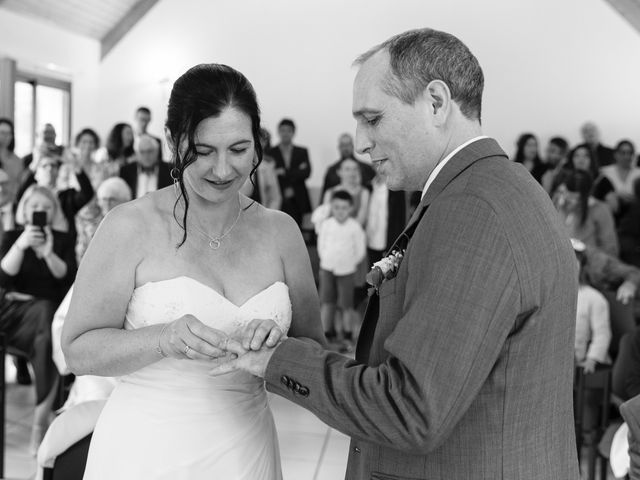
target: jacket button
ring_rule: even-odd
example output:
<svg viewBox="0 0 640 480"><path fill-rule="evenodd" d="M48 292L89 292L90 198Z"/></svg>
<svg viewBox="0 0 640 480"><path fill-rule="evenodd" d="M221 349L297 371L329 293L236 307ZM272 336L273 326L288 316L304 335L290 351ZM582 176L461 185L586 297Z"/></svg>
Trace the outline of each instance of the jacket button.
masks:
<svg viewBox="0 0 640 480"><path fill-rule="evenodd" d="M294 390L296 382L293 379L289 378L288 379L287 386L290 390Z"/></svg>
<svg viewBox="0 0 640 480"><path fill-rule="evenodd" d="M288 386L289 380L289 378L285 375L283 375L280 380L283 385Z"/></svg>
<svg viewBox="0 0 640 480"><path fill-rule="evenodd" d="M354 453L359 454L361 453L361 451L359 447L354 447Z"/></svg>
<svg viewBox="0 0 640 480"><path fill-rule="evenodd" d="M310 391L309 390L307 387L302 386L298 391L299 394L303 397L308 397Z"/></svg>

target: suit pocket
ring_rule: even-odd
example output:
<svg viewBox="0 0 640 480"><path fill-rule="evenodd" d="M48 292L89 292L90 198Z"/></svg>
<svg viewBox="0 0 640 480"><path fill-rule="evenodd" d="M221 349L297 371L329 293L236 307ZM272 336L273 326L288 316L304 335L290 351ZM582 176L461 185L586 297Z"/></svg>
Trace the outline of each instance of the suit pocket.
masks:
<svg viewBox="0 0 640 480"><path fill-rule="evenodd" d="M383 282L379 288L379 295L381 299L396 293L397 276L391 279Z"/></svg>

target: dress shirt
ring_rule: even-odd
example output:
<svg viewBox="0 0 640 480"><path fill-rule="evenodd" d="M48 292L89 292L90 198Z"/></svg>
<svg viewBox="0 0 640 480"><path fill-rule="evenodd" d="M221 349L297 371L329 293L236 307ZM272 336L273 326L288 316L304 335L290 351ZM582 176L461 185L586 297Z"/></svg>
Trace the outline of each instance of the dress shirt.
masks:
<svg viewBox="0 0 640 480"><path fill-rule="evenodd" d="M156 166L152 172L145 172L139 167L138 171L137 182L136 198L140 198L149 193L157 190L158 182L158 167Z"/></svg>
<svg viewBox="0 0 640 480"><path fill-rule="evenodd" d="M358 264L363 260L366 252L366 240L364 231L358 222L352 218L348 218L345 222L339 223L334 217L330 217L321 224L318 239L318 254L320 258L320 267L325 270L329 271L338 276L348 275L356 272Z"/></svg>
<svg viewBox="0 0 640 480"><path fill-rule="evenodd" d="M374 250L382 250L386 249L387 245L388 216L389 212L388 203L389 192L388 188L384 182L374 182L372 184L372 192L370 198L366 226L366 230L368 247Z"/></svg>
<svg viewBox="0 0 640 480"><path fill-rule="evenodd" d="M426 194L428 188L433 182L439 173L453 156L461 150L472 143L479 140L484 139L490 137L482 135L473 138L465 142L456 148L447 155L434 169L429 176L425 185L422 192L421 199L422 200Z"/></svg>

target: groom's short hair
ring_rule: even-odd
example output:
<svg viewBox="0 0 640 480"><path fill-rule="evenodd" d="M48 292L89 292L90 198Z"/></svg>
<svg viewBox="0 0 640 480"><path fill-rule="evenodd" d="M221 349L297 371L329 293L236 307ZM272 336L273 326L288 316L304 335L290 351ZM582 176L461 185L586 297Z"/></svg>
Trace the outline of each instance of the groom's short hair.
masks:
<svg viewBox="0 0 640 480"><path fill-rule="evenodd" d="M389 51L391 71L384 87L385 92L408 104L413 104L424 91L429 83L434 80L441 80L448 86L453 100L457 103L461 111L467 118L480 121L482 96L484 81L483 72L476 58L462 41L453 35L428 28L407 31L392 37L359 56L355 61L354 65L361 65L378 52L384 50Z"/></svg>

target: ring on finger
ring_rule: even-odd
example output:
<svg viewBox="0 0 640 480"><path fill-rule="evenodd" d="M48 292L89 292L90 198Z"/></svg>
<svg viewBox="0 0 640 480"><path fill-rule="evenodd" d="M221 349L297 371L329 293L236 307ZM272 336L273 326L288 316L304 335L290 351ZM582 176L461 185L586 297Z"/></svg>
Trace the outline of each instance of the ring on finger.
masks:
<svg viewBox="0 0 640 480"><path fill-rule="evenodd" d="M191 349L192 348L188 345L187 345L184 350L184 355L187 356L188 356L188 354Z"/></svg>

